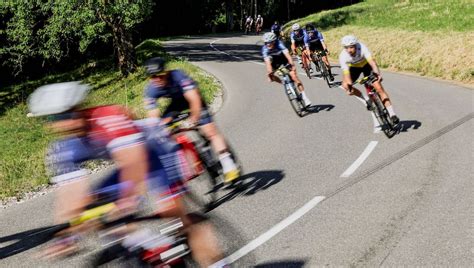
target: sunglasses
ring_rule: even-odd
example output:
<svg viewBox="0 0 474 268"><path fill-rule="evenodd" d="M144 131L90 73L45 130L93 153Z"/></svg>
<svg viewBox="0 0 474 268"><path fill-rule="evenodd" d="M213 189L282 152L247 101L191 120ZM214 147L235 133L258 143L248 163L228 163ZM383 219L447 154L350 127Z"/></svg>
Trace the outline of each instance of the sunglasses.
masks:
<svg viewBox="0 0 474 268"><path fill-rule="evenodd" d="M161 73L163 74L157 74L151 75L151 78L155 78L164 79L162 78L166 77L167 74L165 73Z"/></svg>
<svg viewBox="0 0 474 268"><path fill-rule="evenodd" d="M344 46L345 49L351 48L355 48L357 46L353 45L349 45L351 46Z"/></svg>

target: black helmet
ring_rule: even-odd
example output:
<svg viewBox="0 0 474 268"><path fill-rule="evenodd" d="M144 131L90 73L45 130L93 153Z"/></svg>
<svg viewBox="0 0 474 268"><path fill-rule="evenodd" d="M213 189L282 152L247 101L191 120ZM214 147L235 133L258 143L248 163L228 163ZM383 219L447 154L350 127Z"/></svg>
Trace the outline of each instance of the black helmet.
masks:
<svg viewBox="0 0 474 268"><path fill-rule="evenodd" d="M152 75L156 75L164 73L165 69L165 65L166 61L162 58L158 57L154 57L146 61L144 65L146 69L147 74Z"/></svg>
<svg viewBox="0 0 474 268"><path fill-rule="evenodd" d="M312 24L310 23L305 26L305 27L307 31L314 31L315 30L315 26Z"/></svg>

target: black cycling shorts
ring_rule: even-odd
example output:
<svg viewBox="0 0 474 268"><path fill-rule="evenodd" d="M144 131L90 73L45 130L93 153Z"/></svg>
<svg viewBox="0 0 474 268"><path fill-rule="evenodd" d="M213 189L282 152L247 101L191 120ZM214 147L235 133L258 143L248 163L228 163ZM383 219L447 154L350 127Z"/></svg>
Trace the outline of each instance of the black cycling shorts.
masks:
<svg viewBox="0 0 474 268"><path fill-rule="evenodd" d="M369 76L373 70L369 63L367 63L362 67L350 67L349 70L351 78L353 82L357 80L362 72L364 75L365 76Z"/></svg>
<svg viewBox="0 0 474 268"><path fill-rule="evenodd" d="M163 113L163 114L162 118L173 117L182 112L189 109L189 104L187 100L183 97L182 98L178 98L172 99L171 103L169 105ZM198 125L205 125L212 122L212 116L211 116L205 103L203 102L202 101L201 117L198 123Z"/></svg>
<svg viewBox="0 0 474 268"><path fill-rule="evenodd" d="M273 69L274 70L278 69L281 65L284 65L289 64L289 63L286 57L285 57L283 53L281 56L276 56L272 57L271 64L271 65Z"/></svg>
<svg viewBox="0 0 474 268"><path fill-rule="evenodd" d="M311 52L320 51L322 56L326 56L326 52L325 52L321 42L319 41L315 42L313 42L309 43L309 48Z"/></svg>

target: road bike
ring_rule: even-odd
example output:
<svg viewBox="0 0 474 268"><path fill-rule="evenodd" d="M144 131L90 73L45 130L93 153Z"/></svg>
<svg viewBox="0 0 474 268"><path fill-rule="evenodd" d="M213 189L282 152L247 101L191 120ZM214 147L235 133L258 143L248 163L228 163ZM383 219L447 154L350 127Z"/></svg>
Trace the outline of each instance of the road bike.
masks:
<svg viewBox="0 0 474 268"><path fill-rule="evenodd" d="M329 73L328 68L322 59L322 51L318 50L311 53L311 58L315 66L316 72L320 72L322 77L323 77L329 87L331 87L332 83L330 80L330 76Z"/></svg>
<svg viewBox="0 0 474 268"><path fill-rule="evenodd" d="M397 124L394 123L389 114L388 111L384 105L380 96L377 92L373 84L378 78L373 72L369 76L363 77L353 83L358 84L364 85L369 99L370 110L373 112L381 127L386 136L389 138L393 137L397 130Z"/></svg>
<svg viewBox="0 0 474 268"><path fill-rule="evenodd" d="M306 106L303 100L302 95L297 88L289 73L292 67L290 63L285 65L281 65L277 70L272 72L279 76L283 78L283 85L285 90L285 94L286 94L289 100L292 107L298 116L302 117L306 110Z"/></svg>
<svg viewBox="0 0 474 268"><path fill-rule="evenodd" d="M218 191L226 186L224 182L224 175L222 166L217 155L211 146L211 142L197 126L189 128L182 127L182 123L190 116L189 112L184 112L173 115L172 120L167 127L171 135L181 147L184 157L191 168L191 172L186 179L186 182L192 195L195 199L195 203L200 204L203 210L207 211L211 210L215 207L215 203L218 198ZM243 174L243 167L233 147L226 140L227 149L230 155L241 175ZM238 177L231 184L235 185L239 183Z"/></svg>

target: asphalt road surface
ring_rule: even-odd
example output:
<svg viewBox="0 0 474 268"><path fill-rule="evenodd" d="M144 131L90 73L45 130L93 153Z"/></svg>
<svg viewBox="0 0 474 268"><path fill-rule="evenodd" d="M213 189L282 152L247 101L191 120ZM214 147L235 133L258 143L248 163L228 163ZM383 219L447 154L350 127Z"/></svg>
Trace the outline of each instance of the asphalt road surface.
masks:
<svg viewBox="0 0 474 268"><path fill-rule="evenodd" d="M301 119L293 112L280 84L267 82L260 54L261 43L258 36L219 36L181 39L167 42L166 47L172 53L187 59L217 77L225 88L223 106L215 117L219 127L235 148L245 167L245 191L228 190L220 192L221 204L211 214L219 218L229 229L223 242L227 255L226 261L233 261L236 267L259 265L263 267L365 266L438 266L467 267L473 264L474 233L473 122L473 93L472 89L441 81L396 73L383 72L385 86L401 120L401 132L390 139L378 130L370 113L360 101L345 94L337 85L329 89L324 81L316 78L310 80L301 73L300 77L313 104L311 113ZM52 193L0 210L0 237L51 224ZM85 265L84 257L78 256L61 263L44 263L33 257L37 250L33 248L0 260L0 267L63 266ZM337 82L341 79L339 67L333 66ZM13 243L0 239L0 247Z"/></svg>

